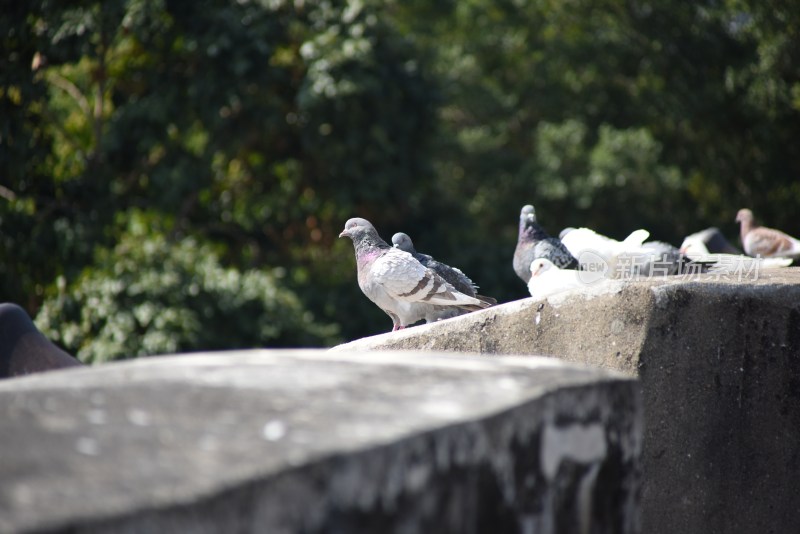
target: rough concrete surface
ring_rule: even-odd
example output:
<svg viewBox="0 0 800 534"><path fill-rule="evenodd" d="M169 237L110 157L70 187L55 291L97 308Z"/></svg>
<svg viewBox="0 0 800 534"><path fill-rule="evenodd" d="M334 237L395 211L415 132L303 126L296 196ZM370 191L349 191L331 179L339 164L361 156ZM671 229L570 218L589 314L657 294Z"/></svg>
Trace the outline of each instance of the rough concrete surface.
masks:
<svg viewBox="0 0 800 534"><path fill-rule="evenodd" d="M800 268L761 270L756 281L727 276L664 277L643 281L619 281L586 295L572 292L538 302L528 298L450 320L351 342L331 350L396 349L452 350L493 354L542 354L616 370L639 377L645 412L642 519L643 533L800 533Z"/></svg>
<svg viewBox="0 0 800 534"><path fill-rule="evenodd" d="M475 532L638 533L638 461L642 437L637 382L619 374L538 358L503 358L406 352L334 353L322 351L245 351L144 359L98 367L64 370L0 382L0 531L137 532Z"/></svg>

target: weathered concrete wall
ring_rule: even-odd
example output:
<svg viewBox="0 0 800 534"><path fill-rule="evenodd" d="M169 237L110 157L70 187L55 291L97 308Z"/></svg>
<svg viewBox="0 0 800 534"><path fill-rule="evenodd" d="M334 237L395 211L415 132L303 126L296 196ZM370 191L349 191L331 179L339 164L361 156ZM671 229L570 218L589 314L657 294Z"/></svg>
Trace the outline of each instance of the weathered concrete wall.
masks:
<svg viewBox="0 0 800 534"><path fill-rule="evenodd" d="M566 361L593 365L635 374L637 355L644 340L646 329L644 324L653 298L648 285L634 284L613 281L598 293L595 288L590 299L581 296L539 301L530 298L505 304L456 318L362 339L335 347L330 351L375 350L420 350L449 351L488 354L526 354L555 355Z"/></svg>
<svg viewBox="0 0 800 534"><path fill-rule="evenodd" d="M0 531L139 532L463 532L638 533L638 461L641 441L640 410L636 382L623 375L536 358L488 358L410 352L353 354L316 351L248 351L147 359L92 368L72 369L0 382Z"/></svg>
<svg viewBox="0 0 800 534"><path fill-rule="evenodd" d="M421 349L467 351L488 354L543 354L617 370L639 377L645 410L643 470L643 532L658 533L800 532L800 287L800 268L762 271L757 281L743 282L706 275L689 281L676 278L614 283L589 296L563 295L540 302L526 299L447 321L356 341L332 350L391 349Z"/></svg>

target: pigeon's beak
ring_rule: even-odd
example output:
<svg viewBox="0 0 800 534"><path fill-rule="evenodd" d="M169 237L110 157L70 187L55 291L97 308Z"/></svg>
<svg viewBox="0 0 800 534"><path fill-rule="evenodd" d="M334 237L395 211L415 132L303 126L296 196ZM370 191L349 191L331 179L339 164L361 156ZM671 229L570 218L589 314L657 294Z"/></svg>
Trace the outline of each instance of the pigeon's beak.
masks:
<svg viewBox="0 0 800 534"><path fill-rule="evenodd" d="M349 237L350 235L347 230L343 230L339 235L339 238L344 237Z"/></svg>

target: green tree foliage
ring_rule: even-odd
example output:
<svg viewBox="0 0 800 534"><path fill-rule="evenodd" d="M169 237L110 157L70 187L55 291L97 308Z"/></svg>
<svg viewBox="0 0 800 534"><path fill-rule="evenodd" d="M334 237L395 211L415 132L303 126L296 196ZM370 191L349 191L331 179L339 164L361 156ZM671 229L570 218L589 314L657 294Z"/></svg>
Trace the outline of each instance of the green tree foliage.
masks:
<svg viewBox="0 0 800 534"><path fill-rule="evenodd" d="M132 325L126 306L142 306L123 291L114 293L114 262L123 262L128 249L158 242L163 254L189 255L188 241L222 272L238 272L239 282L258 269L275 287L274 295L296 298L298 318L283 333L266 339L253 325L247 336L220 331L212 339L187 340L198 331L190 323L176 336L182 348L332 343L326 324L337 323L347 339L388 329L388 320L357 291L351 245L336 238L346 219L356 215L371 219L385 238L406 231L419 249L460 267L482 286L482 292L506 300L527 295L509 265L516 238L518 209L533 202L543 223L554 234L565 226L588 226L617 238L643 226L653 237L677 243L686 233L719 225L734 240L737 208L748 206L771 224L799 234L794 215L800 198L800 160L793 154L800 133L800 12L790 4L752 0L636 1L472 0L468 2L189 0L33 1L9 9L2 22L4 48L0 101L6 111L0 142L0 295L23 304L34 314L41 307L50 332L66 345L65 331L74 331L79 310L100 298L90 286L106 287L102 299ZM122 349L100 343L102 323L118 319L80 310L81 317L94 317L71 346L94 356L169 350L140 340L143 352L134 348L141 324L129 330L133 344ZM176 279L167 273L145 293L156 309L187 310L193 308L187 292L167 282L201 276L186 269ZM146 229L132 237L131 222L144 216Z"/></svg>
<svg viewBox="0 0 800 534"><path fill-rule="evenodd" d="M0 56L0 109L2 113L0 124L0 295L25 305L30 309L34 308L45 287L53 281L57 271L54 264L41 260L57 249L51 229L53 220L44 221L53 213L48 207L46 215L36 208L36 198L41 194L52 196L54 185L49 175L48 160L52 152L52 140L45 126L48 120L45 112L47 97L46 87L37 81L32 67L40 43L32 21L41 16L40 6L33 7L23 3L10 3L4 7L4 15L0 19L0 40L3 52Z"/></svg>
<svg viewBox="0 0 800 534"><path fill-rule="evenodd" d="M58 295L45 301L36 321L43 332L85 362L90 363L154 354L247 347L321 346L336 341L337 327L319 325L294 294L282 285L287 270L281 268L240 271L222 266L214 248L189 237L176 241L152 230L152 220L142 213L131 217L130 227L113 249L102 251L92 268L83 273L68 289L60 286Z"/></svg>
<svg viewBox="0 0 800 534"><path fill-rule="evenodd" d="M797 10L786 4L749 1L710 2L631 2L615 0L562 2L479 1L438 4L437 17L415 15L431 11L423 2L405 3L396 10L425 48L444 93L440 113L442 134L437 140L434 164L442 191L458 191L463 205L457 223L444 219L438 235L448 235L447 257L460 264L500 299L524 297L525 287L514 280L507 261L516 237L516 215L524 202L534 203L546 228L555 233L565 226L587 226L618 238L644 226L658 239L679 243L685 234L717 224L735 241L734 213L747 205L774 225L799 232L793 217L800 194L800 160L791 156L800 126L797 104L800 44ZM470 252L473 241L482 244L483 256ZM424 248L431 251L435 238Z"/></svg>
<svg viewBox="0 0 800 534"><path fill-rule="evenodd" d="M28 190L23 180L13 180L9 189L17 205L4 205L3 226L46 236L32 246L21 231L10 235L3 247L11 275L26 272L27 263L45 264L48 270L20 286L10 277L4 292L9 300L25 301L33 312L61 274L68 293L82 294L80 280L96 280L114 271L100 268L94 278L83 269L124 238L130 213L144 209L157 216L170 242L179 247L176 236L189 235L214 245L222 262L240 270L284 268L287 274L279 283L302 297L305 306L332 317L347 299L367 308L340 280L351 273L346 263L327 260L343 220L357 212L402 217L408 204L380 205L381 197L407 198L419 206L428 181L425 148L436 99L407 42L376 15L373 8L355 3L213 2L118 0L110 2L40 3L38 12L19 15L37 39L28 48L45 62L31 73L29 60L18 67L48 99L43 107L49 118L39 129L55 141L46 171ZM21 222L10 219L9 207L24 211ZM215 345L238 346L239 339L229 336Z"/></svg>

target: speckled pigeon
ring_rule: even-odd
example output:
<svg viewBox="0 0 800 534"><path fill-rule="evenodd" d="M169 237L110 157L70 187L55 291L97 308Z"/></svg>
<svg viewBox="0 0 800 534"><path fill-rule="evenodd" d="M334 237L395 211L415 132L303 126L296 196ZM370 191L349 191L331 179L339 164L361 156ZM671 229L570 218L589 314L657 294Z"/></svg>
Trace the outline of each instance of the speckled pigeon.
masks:
<svg viewBox="0 0 800 534"><path fill-rule="evenodd" d="M761 226L755 223L752 211L748 209L740 209L735 220L740 223L740 234L743 247L746 254L753 257L760 256L764 258L777 257L787 257L796 258L800 257L800 240L778 230Z"/></svg>
<svg viewBox="0 0 800 534"><path fill-rule="evenodd" d="M348 220L339 237L348 237L353 241L357 265L358 284L364 294L390 316L393 322L393 331L398 330L434 315L439 307L447 307L469 311L474 311L488 307L488 303L460 292L432 270L425 267L409 253L390 246L381 238L371 223L363 218L353 218Z"/></svg>
<svg viewBox="0 0 800 534"><path fill-rule="evenodd" d="M452 285L455 289L464 294L478 299L491 305L495 305L497 302L494 298L481 295L477 293L478 286L458 268L452 267L436 260L429 255L420 253L416 250L410 237L406 233L399 232L393 235L392 240L394 247L409 253L425 267L431 269ZM445 308L436 313L435 319L442 319L452 317L466 312L457 309Z"/></svg>
<svg viewBox="0 0 800 534"><path fill-rule="evenodd" d="M517 275L526 283L531 279L530 265L536 258L544 258L550 260L556 267L568 269L580 269L577 261L558 238L552 237L537 223L534 207L526 204L521 210L520 217L518 241L513 259L513 268Z"/></svg>

